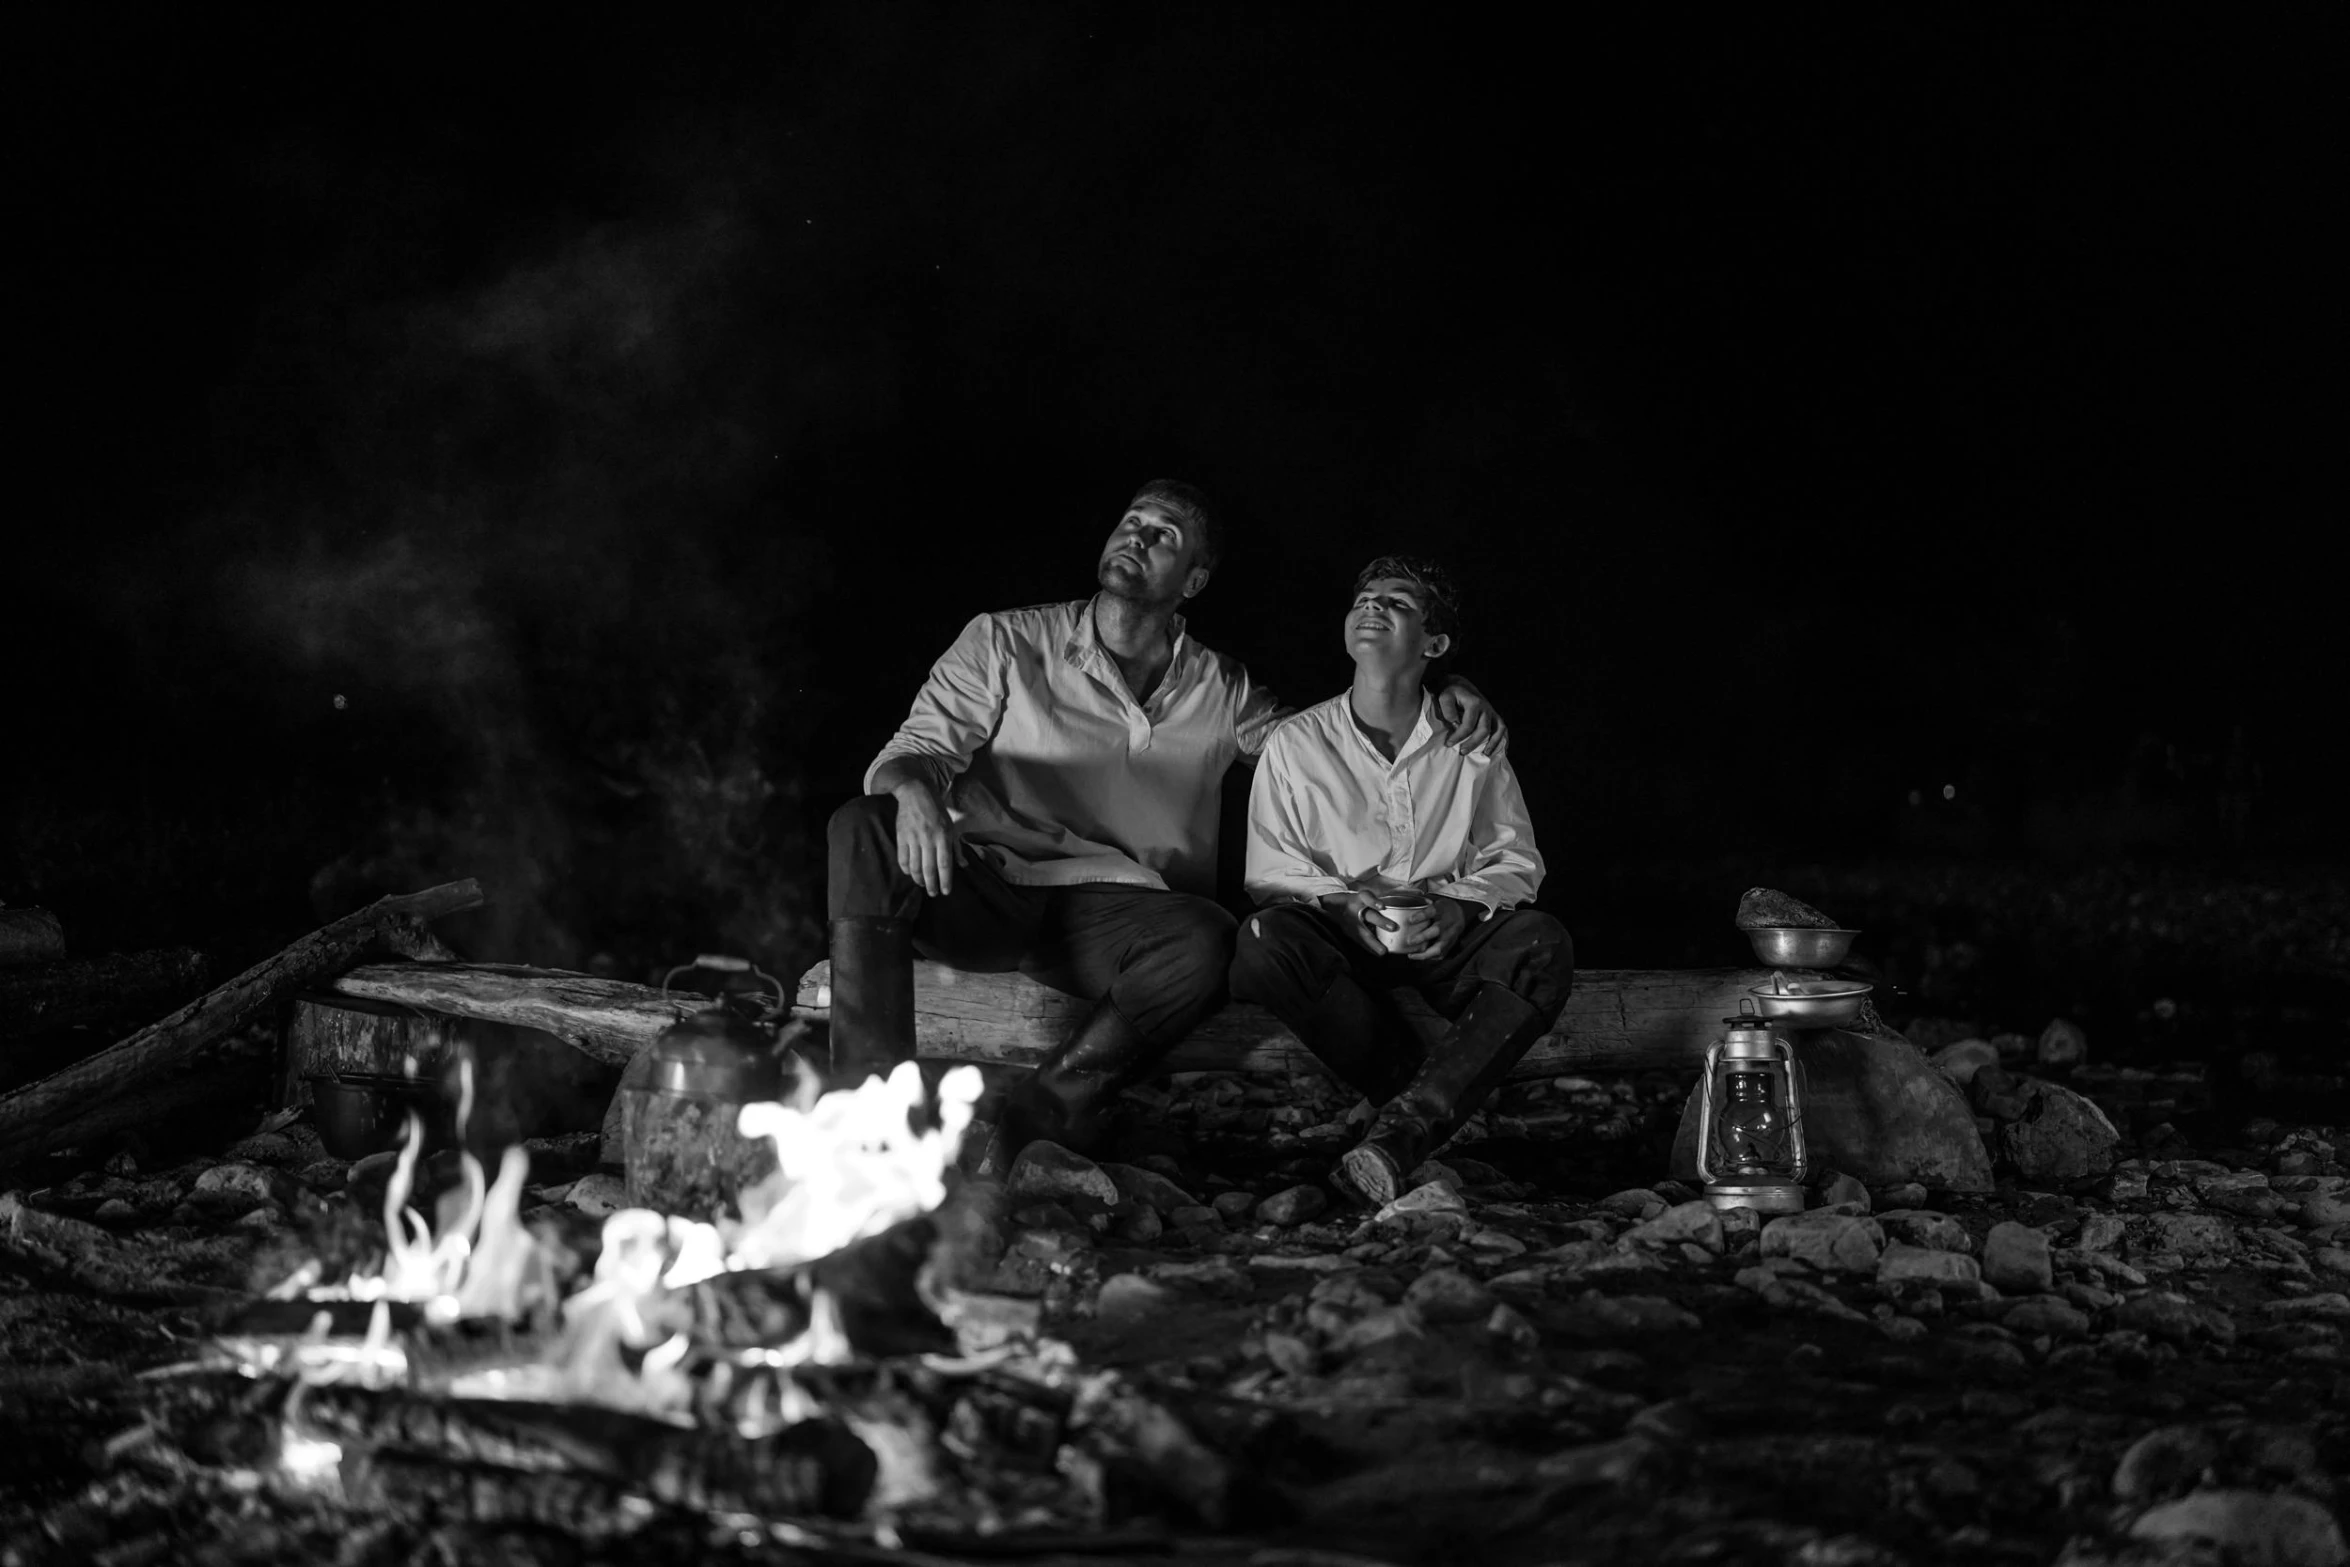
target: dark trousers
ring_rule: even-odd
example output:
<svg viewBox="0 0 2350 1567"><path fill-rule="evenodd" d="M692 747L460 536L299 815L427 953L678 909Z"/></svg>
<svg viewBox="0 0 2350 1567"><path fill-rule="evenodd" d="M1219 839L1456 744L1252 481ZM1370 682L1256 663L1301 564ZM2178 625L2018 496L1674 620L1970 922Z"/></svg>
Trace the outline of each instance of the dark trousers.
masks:
<svg viewBox="0 0 2350 1567"><path fill-rule="evenodd" d="M1234 920L1212 900L1166 890L1106 883L1041 888L1009 882L978 854L955 868L951 894L931 898L896 862L895 799L868 794L841 807L829 821L829 917L877 917L910 920L914 949L922 956L958 969L985 972L1020 971L1056 989L1090 1001L1107 1000L1127 1022L1158 1048L1169 1048L1224 1003Z"/></svg>
<svg viewBox="0 0 2350 1567"><path fill-rule="evenodd" d="M1335 984L1358 984L1374 1006L1382 1006L1388 991L1411 986L1440 1016L1456 1018L1484 984L1498 984L1535 1008L1547 1029L1562 1011L1572 989L1573 947L1570 935L1555 918L1531 909L1510 910L1468 925L1448 953L1428 961L1367 952L1317 906L1273 904L1243 920L1231 972L1231 992L1236 998L1264 1005L1302 1036L1309 1031L1300 1024L1323 1008ZM1390 1003L1383 1005L1403 1038L1411 1036Z"/></svg>

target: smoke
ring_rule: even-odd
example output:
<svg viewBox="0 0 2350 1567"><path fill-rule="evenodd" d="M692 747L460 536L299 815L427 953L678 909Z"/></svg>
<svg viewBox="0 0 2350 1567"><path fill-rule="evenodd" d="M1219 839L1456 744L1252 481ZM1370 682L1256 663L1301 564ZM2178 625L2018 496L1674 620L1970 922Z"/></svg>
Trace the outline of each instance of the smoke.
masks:
<svg viewBox="0 0 2350 1567"><path fill-rule="evenodd" d="M796 591L773 568L791 533L758 513L773 458L748 433L770 422L773 381L736 336L754 243L736 213L708 206L662 221L596 224L542 245L473 288L359 313L332 367L341 385L312 411L320 460L294 484L273 476L270 500L241 507L223 576L234 626L309 687L333 686L337 724L384 763L368 821L312 881L312 903L322 919L386 891L472 874L484 881L492 907L455 934L474 957L643 974L694 950L731 947L778 969L815 949L814 899L802 885L792 766L780 750L796 653L787 634Z"/></svg>

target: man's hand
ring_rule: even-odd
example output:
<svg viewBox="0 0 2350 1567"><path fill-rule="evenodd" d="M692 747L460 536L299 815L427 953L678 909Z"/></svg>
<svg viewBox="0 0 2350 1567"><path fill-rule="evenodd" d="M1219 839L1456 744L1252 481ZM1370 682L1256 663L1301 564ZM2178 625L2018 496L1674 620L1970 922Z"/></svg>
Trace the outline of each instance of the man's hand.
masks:
<svg viewBox="0 0 2350 1567"><path fill-rule="evenodd" d="M935 789L924 779L906 779L897 783L890 791L896 802L896 845L899 868L932 896L946 896L952 892L955 866L965 862L967 852L957 825L953 822Z"/></svg>
<svg viewBox="0 0 2350 1567"><path fill-rule="evenodd" d="M1418 942L1403 947L1401 955L1416 961L1426 962L1438 959L1451 950L1471 921L1470 910L1475 906L1452 898L1439 895L1431 897L1432 917L1421 926Z"/></svg>
<svg viewBox="0 0 2350 1567"><path fill-rule="evenodd" d="M1381 942L1381 932L1401 930L1404 924L1385 913L1371 894L1356 889L1320 896L1318 903L1348 934L1367 950L1383 957L1390 952Z"/></svg>
<svg viewBox="0 0 2350 1567"><path fill-rule="evenodd" d="M1507 743L1507 729L1483 694L1464 677L1455 676L1435 695L1435 712L1446 743L1467 755L1500 756Z"/></svg>

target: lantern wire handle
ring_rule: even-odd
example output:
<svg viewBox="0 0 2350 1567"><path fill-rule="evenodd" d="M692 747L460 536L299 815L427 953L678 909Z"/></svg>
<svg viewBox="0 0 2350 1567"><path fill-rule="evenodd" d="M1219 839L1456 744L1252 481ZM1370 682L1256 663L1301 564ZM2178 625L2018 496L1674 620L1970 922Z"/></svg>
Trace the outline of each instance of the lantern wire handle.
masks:
<svg viewBox="0 0 2350 1567"><path fill-rule="evenodd" d="M1702 1182L1712 1184L1715 1180L1708 1154L1708 1146L1714 1134L1713 1082L1723 1047L1718 1042L1706 1052L1700 1086L1699 1122L1696 1155L1698 1173Z"/></svg>
<svg viewBox="0 0 2350 1567"><path fill-rule="evenodd" d="M1795 1054L1791 1040L1780 1042L1785 1052L1791 1088L1788 1118L1795 1179L1801 1181L1809 1176L1809 1164L1803 1124L1803 1106L1808 1094L1808 1081L1803 1064Z"/></svg>

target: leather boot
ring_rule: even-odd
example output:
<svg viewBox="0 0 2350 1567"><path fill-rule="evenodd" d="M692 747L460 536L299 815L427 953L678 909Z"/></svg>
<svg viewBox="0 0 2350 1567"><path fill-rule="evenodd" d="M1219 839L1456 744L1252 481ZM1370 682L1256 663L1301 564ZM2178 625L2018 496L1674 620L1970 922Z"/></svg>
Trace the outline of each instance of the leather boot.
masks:
<svg viewBox="0 0 2350 1567"><path fill-rule="evenodd" d="M1361 1143L1344 1155L1334 1177L1366 1202L1381 1206L1400 1195L1404 1176L1450 1137L1544 1033L1548 1023L1536 1008L1499 984L1485 983L1478 991L1402 1092L1380 1110Z"/></svg>
<svg viewBox="0 0 2350 1567"><path fill-rule="evenodd" d="M1385 1104L1409 1084L1423 1054L1417 1037L1391 1004L1342 972L1311 1011L1288 1022L1301 1041L1331 1072L1378 1107Z"/></svg>
<svg viewBox="0 0 2350 1567"><path fill-rule="evenodd" d="M1006 1177L1021 1152L1033 1141L1048 1140L1080 1152L1099 1141L1105 1110L1115 1095L1138 1078L1165 1051L1155 1046L1105 999L1024 1081L1007 1092L995 1133L975 1173L985 1180Z"/></svg>
<svg viewBox="0 0 2350 1567"><path fill-rule="evenodd" d="M851 915L830 921L831 996L829 1086L856 1087L876 1073L886 1076L898 1063L915 1058L913 955L909 920Z"/></svg>

